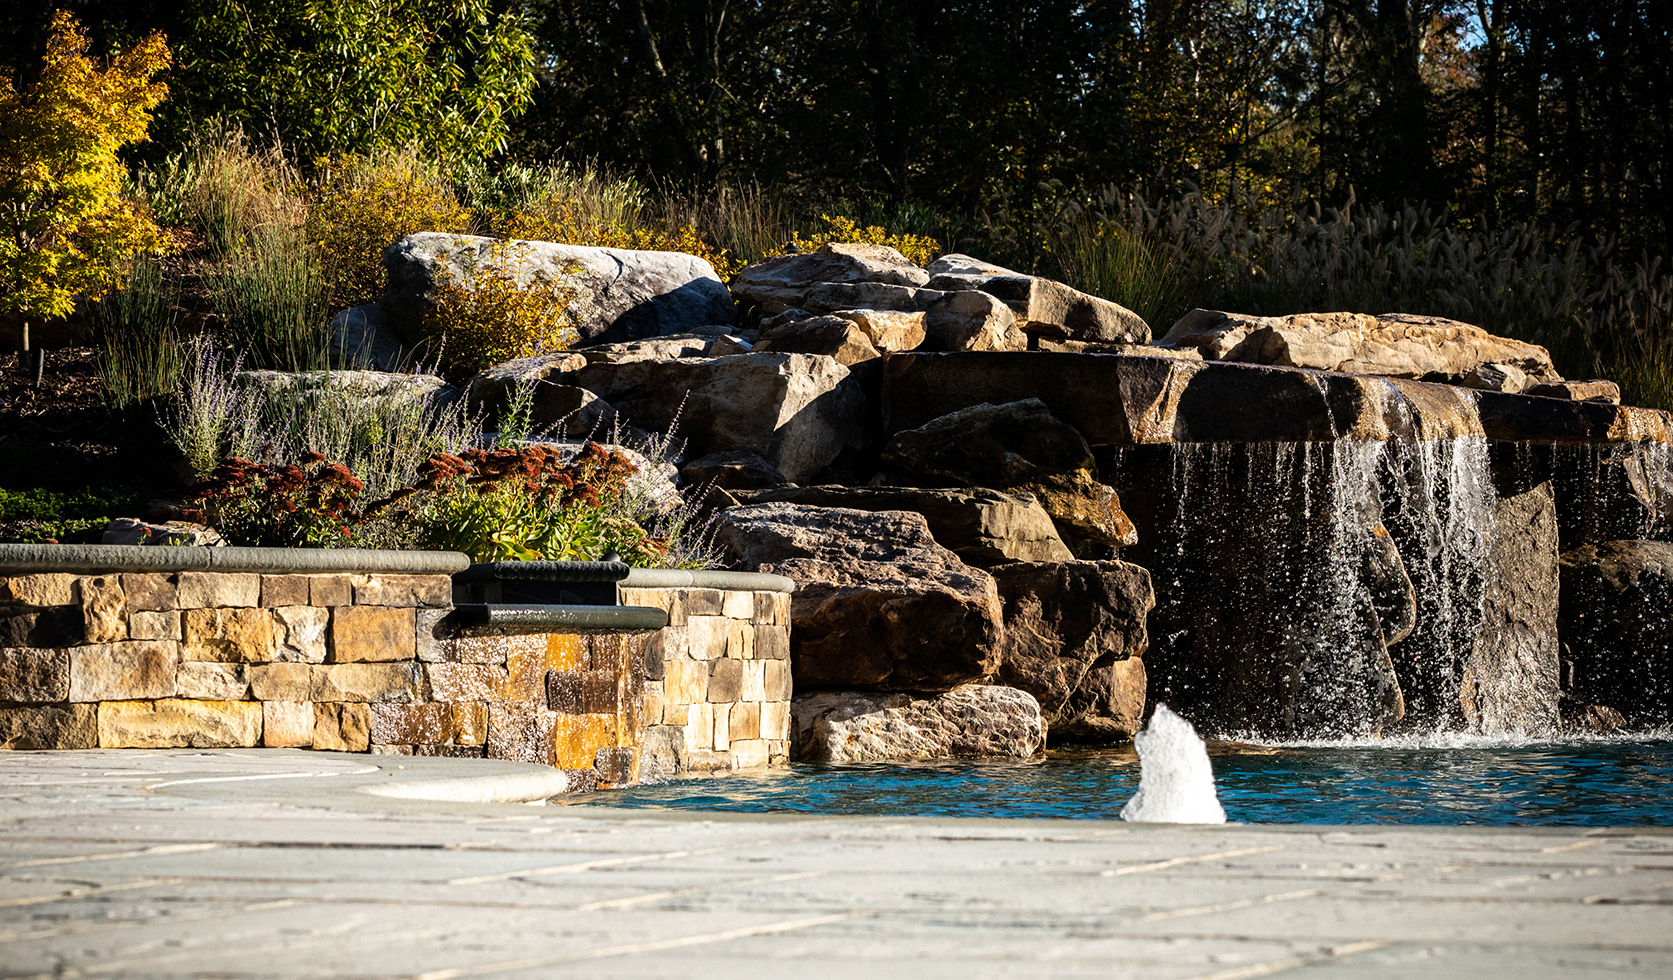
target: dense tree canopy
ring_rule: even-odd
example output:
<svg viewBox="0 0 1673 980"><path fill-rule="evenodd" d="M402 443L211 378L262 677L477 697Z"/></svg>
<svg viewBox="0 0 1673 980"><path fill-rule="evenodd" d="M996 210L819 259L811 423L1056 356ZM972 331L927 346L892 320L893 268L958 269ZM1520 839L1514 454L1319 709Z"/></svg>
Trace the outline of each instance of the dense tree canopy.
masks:
<svg viewBox="0 0 1673 980"><path fill-rule="evenodd" d="M1284 203L1293 197L1429 202L1467 221L1536 219L1663 251L1673 242L1673 43L1666 0L848 0L274 0L190 0L183 4L89 0L68 3L106 51L160 29L179 53L161 141L182 139L188 121L219 113L308 154L414 140L465 153L586 160L674 181L701 191L754 180L829 196L877 196L962 210L1038 203L1044 187L1090 188L1112 183L1158 193L1189 180L1211 196ZM5 61L23 71L38 62L51 5L25 1L0 14Z"/></svg>

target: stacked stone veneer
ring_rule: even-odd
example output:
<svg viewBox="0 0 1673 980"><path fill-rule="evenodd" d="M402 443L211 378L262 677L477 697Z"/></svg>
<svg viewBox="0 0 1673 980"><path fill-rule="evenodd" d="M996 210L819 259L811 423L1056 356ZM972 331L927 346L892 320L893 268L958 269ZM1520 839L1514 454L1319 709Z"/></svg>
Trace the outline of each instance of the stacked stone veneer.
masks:
<svg viewBox="0 0 1673 980"><path fill-rule="evenodd" d="M664 608L670 625L646 638L642 720L647 766L657 772L759 767L787 762L790 741L790 595L784 592L623 588L623 604Z"/></svg>
<svg viewBox="0 0 1673 980"><path fill-rule="evenodd" d="M530 633L448 637L444 619L452 609L452 578L438 574L270 574L205 571L88 574L36 573L0 578L0 746L15 748L295 747L390 754L480 756L548 764L572 772L575 788L626 784L653 773L766 765L786 758L789 718L789 596L781 593L690 589L624 589L624 603L668 610L669 627L649 633Z"/></svg>
<svg viewBox="0 0 1673 980"><path fill-rule="evenodd" d="M0 579L0 729L0 743L15 748L297 746L366 752L378 734L412 729L419 706L430 700L424 661L441 658L433 628L451 608L451 581L448 575L294 574L181 571L92 574L38 573ZM485 727L469 717L446 724L446 735L425 740L481 753Z"/></svg>

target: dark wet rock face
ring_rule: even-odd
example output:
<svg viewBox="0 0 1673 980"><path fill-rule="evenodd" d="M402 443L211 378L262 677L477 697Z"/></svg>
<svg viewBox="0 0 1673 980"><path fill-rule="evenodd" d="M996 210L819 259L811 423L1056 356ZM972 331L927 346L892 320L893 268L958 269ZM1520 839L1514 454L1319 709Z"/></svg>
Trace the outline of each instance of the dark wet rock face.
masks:
<svg viewBox="0 0 1673 980"><path fill-rule="evenodd" d="M1563 553L1560 568L1560 633L1567 649L1570 698L1578 703L1603 706L1616 710L1632 725L1664 724L1673 719L1673 619L1667 612L1673 605L1673 542L1625 540L1585 545Z"/></svg>

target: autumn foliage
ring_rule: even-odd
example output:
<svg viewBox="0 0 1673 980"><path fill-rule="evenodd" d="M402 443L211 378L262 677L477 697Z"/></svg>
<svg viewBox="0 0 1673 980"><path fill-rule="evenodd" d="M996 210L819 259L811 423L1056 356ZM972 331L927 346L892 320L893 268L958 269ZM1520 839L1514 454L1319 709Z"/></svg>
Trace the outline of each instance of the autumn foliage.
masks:
<svg viewBox="0 0 1673 980"><path fill-rule="evenodd" d="M116 154L123 146L144 140L153 111L166 95L166 86L151 80L171 63L163 35L154 33L101 67L87 55L88 39L70 14L60 11L53 16L44 68L35 83L23 87L0 77L0 308L48 318L71 313L76 297L99 298L118 285L125 259L161 247L161 234L147 213L122 195L123 167Z"/></svg>

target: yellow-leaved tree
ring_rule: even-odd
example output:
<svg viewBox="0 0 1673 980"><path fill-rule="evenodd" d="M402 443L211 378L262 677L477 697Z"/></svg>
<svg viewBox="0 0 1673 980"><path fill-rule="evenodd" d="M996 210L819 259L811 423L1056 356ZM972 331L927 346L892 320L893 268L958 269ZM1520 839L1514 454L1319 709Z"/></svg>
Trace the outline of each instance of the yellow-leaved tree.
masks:
<svg viewBox="0 0 1673 980"><path fill-rule="evenodd" d="M97 299L118 286L123 264L135 254L160 249L163 237L145 210L122 196L123 168L116 154L121 147L145 139L152 111L166 95L166 87L151 80L169 64L170 55L162 35L154 33L101 67L87 55L88 40L71 14L60 10L53 16L44 69L37 80L26 88L0 76L0 309L46 319L70 314L78 296Z"/></svg>

